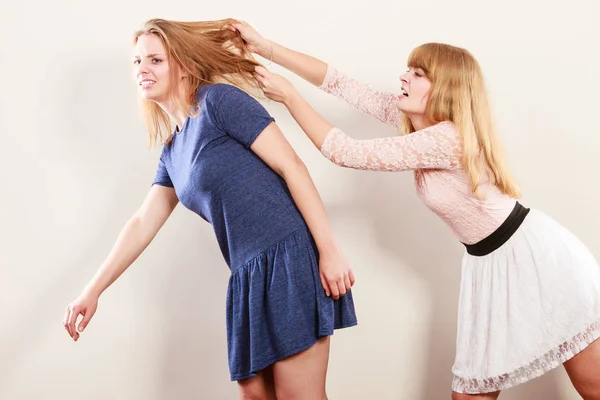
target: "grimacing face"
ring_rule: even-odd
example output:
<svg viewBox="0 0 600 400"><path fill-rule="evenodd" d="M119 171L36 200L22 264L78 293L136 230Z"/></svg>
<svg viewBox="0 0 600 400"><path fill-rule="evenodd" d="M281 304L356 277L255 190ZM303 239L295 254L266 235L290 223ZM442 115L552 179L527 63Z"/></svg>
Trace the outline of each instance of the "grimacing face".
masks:
<svg viewBox="0 0 600 400"><path fill-rule="evenodd" d="M400 111L409 116L424 116L429 97L429 93L431 88L431 81L427 78L422 70L418 68L409 68L406 72L399 77L402 85L402 95L400 98L398 105Z"/></svg>
<svg viewBox="0 0 600 400"><path fill-rule="evenodd" d="M133 68L134 78L139 90L145 99L154 101L158 103L166 101L168 96L171 74L169 62L166 53L165 49L159 37L153 34L148 34L139 36L133 51ZM179 74L180 69L177 68Z"/></svg>

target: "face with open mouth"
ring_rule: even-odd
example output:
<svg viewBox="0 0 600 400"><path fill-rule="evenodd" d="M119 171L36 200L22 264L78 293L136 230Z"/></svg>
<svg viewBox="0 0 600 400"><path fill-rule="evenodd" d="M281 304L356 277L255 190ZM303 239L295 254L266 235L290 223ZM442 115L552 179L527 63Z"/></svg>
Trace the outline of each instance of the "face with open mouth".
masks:
<svg viewBox="0 0 600 400"><path fill-rule="evenodd" d="M409 116L418 116L425 115L426 108L429 97L429 93L431 88L431 82L426 76L423 70L419 68L409 68L406 73L400 76L400 80L402 85L399 106L400 111Z"/></svg>

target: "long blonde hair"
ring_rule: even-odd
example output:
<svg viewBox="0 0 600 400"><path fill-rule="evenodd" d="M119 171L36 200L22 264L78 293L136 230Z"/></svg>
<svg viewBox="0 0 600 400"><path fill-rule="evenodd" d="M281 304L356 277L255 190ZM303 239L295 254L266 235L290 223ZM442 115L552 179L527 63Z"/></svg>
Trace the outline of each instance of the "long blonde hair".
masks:
<svg viewBox="0 0 600 400"><path fill-rule="evenodd" d="M198 105L196 99L197 90L202 84L224 82L232 84L250 92L263 93L253 75L255 67L262 64L255 60L239 34L226 28L236 20L230 19L207 21L177 21L161 19L149 19L133 36L134 46L141 35L156 35L161 41L165 49L167 59L171 67L171 83L175 82L176 69L172 67L174 62L186 73L189 86L189 95L183 101L177 97L177 85L169 84L169 100L191 115L198 113ZM169 116L160 106L153 101L140 98L142 116L149 135L149 143L151 147L158 143L169 143L172 137L172 128Z"/></svg>
<svg viewBox="0 0 600 400"><path fill-rule="evenodd" d="M501 192L516 198L520 197L520 189L509 171L504 150L498 138L490 107L487 91L480 65L470 52L461 48L441 43L426 43L414 49L409 56L408 63L409 67L422 69L432 84L429 100L426 109L426 117L434 123L449 121L455 125L460 135L462 143L462 166L469 177L473 193L479 197L478 188L483 167L492 184L496 185ZM403 115L404 132L411 133L416 130L408 117Z"/></svg>

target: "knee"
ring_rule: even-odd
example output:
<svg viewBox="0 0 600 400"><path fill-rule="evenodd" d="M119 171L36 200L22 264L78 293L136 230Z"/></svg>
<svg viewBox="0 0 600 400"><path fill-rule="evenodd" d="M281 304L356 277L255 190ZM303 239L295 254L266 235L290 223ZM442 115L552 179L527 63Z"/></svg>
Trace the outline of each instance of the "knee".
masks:
<svg viewBox="0 0 600 400"><path fill-rule="evenodd" d="M262 391L250 389L241 389L239 392L240 396L240 400L270 400L270 398Z"/></svg>
<svg viewBox="0 0 600 400"><path fill-rule="evenodd" d="M281 386L276 386L275 392L277 400L303 400L307 399L316 400L329 400L325 392L320 393L316 393L311 391L311 393L305 393L304 391L291 388L279 385Z"/></svg>
<svg viewBox="0 0 600 400"><path fill-rule="evenodd" d="M258 382L254 381L253 384L239 385L239 392L240 400L271 400L270 395L269 397L268 392L264 386Z"/></svg>

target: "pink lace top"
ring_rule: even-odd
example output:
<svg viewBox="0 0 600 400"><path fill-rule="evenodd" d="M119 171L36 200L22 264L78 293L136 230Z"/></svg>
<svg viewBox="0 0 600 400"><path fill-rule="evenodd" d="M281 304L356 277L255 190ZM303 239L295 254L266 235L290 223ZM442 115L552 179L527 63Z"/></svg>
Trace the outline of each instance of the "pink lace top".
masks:
<svg viewBox="0 0 600 400"><path fill-rule="evenodd" d="M516 200L502 193L484 177L479 185L483 200L477 199L472 193L468 177L461 167L461 147L459 134L451 122L442 122L433 126L406 135L365 140L352 139L338 128L334 128L327 134L321 149L322 154L334 163L341 166L355 169L379 171L414 171L417 192L422 201L448 225L462 243L473 244L488 236L501 225L513 209ZM378 91L345 75L329 65L326 77L320 88L326 92L344 100L357 109L376 118L387 125L400 127L401 113L395 105L399 95Z"/></svg>

